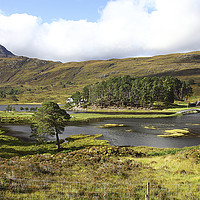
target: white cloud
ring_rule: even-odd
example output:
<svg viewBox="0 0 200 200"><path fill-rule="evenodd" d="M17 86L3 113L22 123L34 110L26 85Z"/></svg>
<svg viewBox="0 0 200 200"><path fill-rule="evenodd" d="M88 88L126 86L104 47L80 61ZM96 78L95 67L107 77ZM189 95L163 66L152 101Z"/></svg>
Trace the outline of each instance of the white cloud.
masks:
<svg viewBox="0 0 200 200"><path fill-rule="evenodd" d="M15 14L6 16L0 12L0 43L13 52L18 55L23 55L31 57L37 57L41 59L59 60L64 62L71 61L78 61L92 59L98 59L121 58L123 57L149 55L196 50L200 49L200 11L200 0L116 0L108 2L107 6L101 11L101 18L96 22L89 22L85 20L75 21L71 21L62 19L48 23L43 23L40 18L26 14Z"/></svg>
<svg viewBox="0 0 200 200"><path fill-rule="evenodd" d="M200 15L199 11L200 7L200 1L196 0L157 0L156 5L157 11L153 12L149 19L150 27L150 36L148 39L148 46L146 47L158 52L165 52L191 50L199 49L200 37L198 33L200 29L200 20L199 22Z"/></svg>

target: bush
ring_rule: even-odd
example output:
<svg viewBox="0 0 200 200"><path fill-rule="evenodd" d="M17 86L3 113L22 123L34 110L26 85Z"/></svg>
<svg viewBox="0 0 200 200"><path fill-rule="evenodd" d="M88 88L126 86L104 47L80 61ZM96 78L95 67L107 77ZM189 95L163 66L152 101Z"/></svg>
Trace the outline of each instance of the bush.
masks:
<svg viewBox="0 0 200 200"><path fill-rule="evenodd" d="M12 95L11 98L13 101L19 101L17 97L14 95Z"/></svg>
<svg viewBox="0 0 200 200"><path fill-rule="evenodd" d="M195 84L195 81L192 79L191 79L187 82L191 85Z"/></svg>
<svg viewBox="0 0 200 200"><path fill-rule="evenodd" d="M25 109L22 107L20 107L21 112L23 110Z"/></svg>

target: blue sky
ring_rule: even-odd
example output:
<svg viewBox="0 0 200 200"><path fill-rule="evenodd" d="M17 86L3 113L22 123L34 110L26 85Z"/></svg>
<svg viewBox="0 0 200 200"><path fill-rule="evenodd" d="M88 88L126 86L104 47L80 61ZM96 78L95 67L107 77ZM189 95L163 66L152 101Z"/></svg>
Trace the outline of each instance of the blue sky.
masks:
<svg viewBox="0 0 200 200"><path fill-rule="evenodd" d="M172 53L193 51L200 49L200 0L0 0L0 44L17 55L64 62L103 59L149 56Z"/></svg>
<svg viewBox="0 0 200 200"><path fill-rule="evenodd" d="M26 13L35 16L41 17L43 21L48 22L50 22L56 19L62 18L68 20L75 20L86 19L93 22L98 20L100 18L100 14L99 11L100 11L105 7L108 0L0 0L0 10L2 10L5 14L6 15L10 15L14 13Z"/></svg>

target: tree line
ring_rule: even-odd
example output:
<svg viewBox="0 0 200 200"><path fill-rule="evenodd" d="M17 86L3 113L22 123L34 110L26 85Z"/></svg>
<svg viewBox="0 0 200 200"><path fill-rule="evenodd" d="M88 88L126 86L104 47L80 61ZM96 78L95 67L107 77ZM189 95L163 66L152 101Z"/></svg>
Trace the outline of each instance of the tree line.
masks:
<svg viewBox="0 0 200 200"><path fill-rule="evenodd" d="M134 107L151 107L157 102L162 102L165 104L169 104L174 103L175 100L187 100L192 94L192 88L188 82L183 81L171 76L161 77L154 76L152 77L132 77L128 75L121 77L117 77L111 78L105 81L95 83L87 86L83 88L82 92L78 92L78 91L71 96L74 100L75 104L81 101L87 102L94 105L102 107L114 106L121 107L127 106Z"/></svg>
<svg viewBox="0 0 200 200"><path fill-rule="evenodd" d="M6 111L16 111L15 106L8 105L5 110ZM24 107L20 107L20 109L21 111L26 110L24 111L29 111L29 107L25 107L24 109ZM37 111L38 108L36 107L32 107L31 106L30 111L34 112Z"/></svg>

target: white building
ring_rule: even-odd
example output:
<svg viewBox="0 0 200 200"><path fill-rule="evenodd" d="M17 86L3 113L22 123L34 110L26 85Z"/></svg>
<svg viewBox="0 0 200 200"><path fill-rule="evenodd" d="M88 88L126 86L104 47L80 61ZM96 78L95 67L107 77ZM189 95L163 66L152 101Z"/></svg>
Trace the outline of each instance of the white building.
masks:
<svg viewBox="0 0 200 200"><path fill-rule="evenodd" d="M66 103L73 103L74 99L73 101L73 98L68 98L66 101Z"/></svg>

